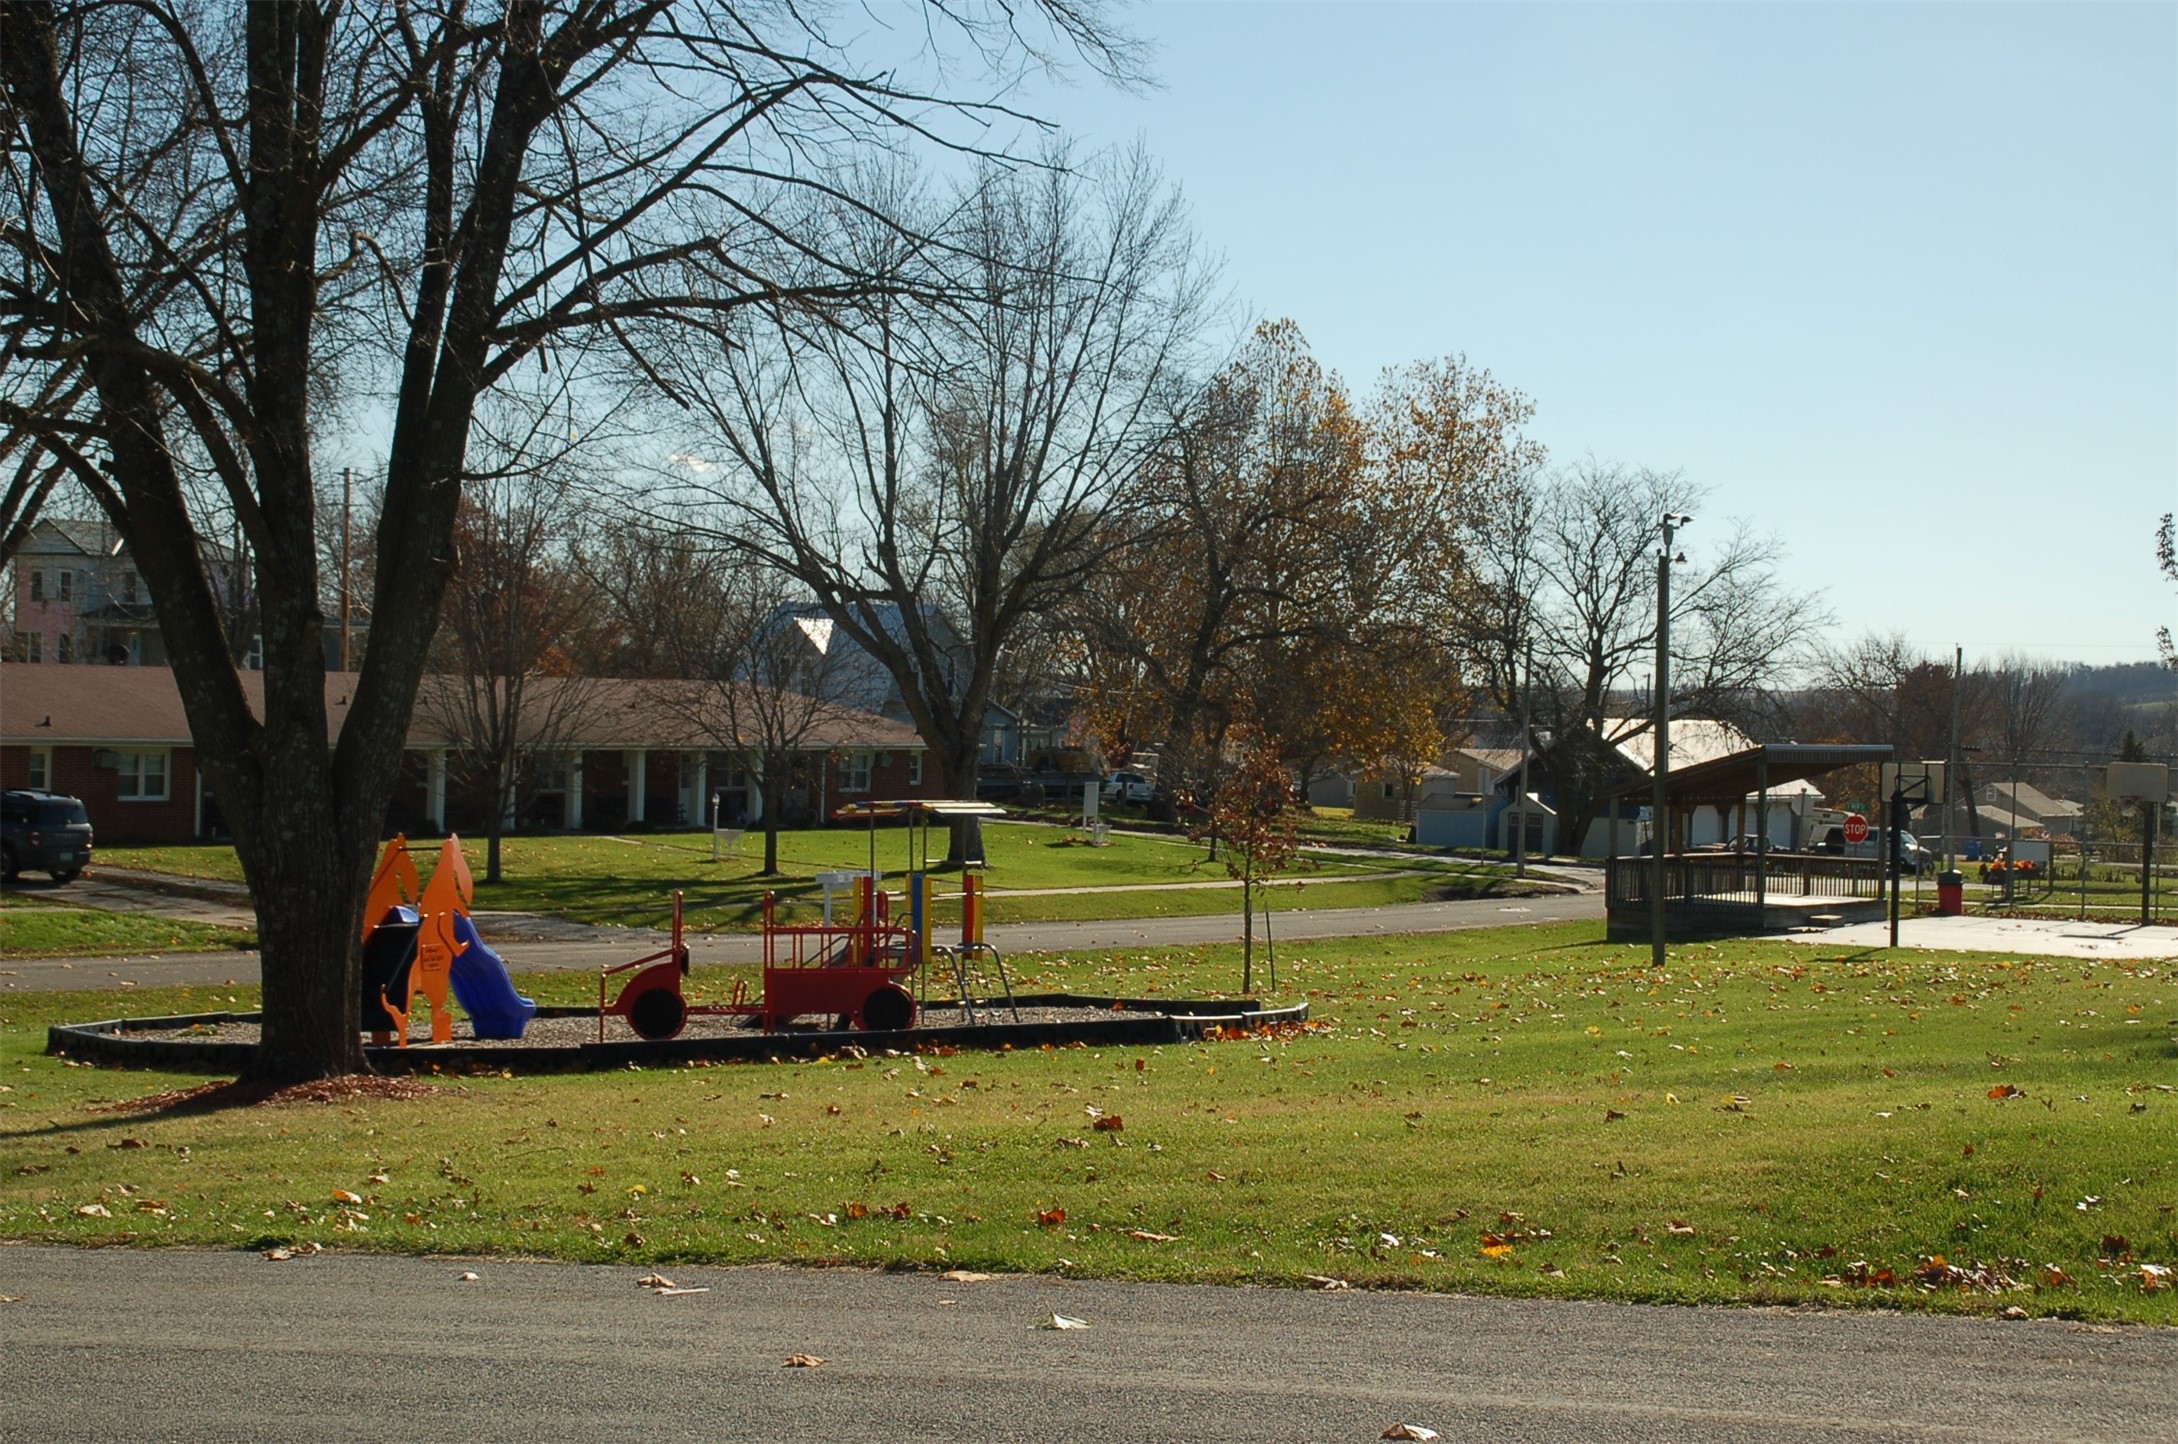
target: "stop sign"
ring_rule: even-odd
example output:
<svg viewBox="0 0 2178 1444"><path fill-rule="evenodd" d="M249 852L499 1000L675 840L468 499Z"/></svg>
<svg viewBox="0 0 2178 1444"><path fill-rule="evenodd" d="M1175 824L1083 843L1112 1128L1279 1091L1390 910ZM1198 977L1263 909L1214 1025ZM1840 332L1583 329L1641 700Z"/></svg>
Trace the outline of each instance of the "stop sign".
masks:
<svg viewBox="0 0 2178 1444"><path fill-rule="evenodd" d="M1867 840L1870 830L1868 820L1862 814L1854 813L1848 815L1843 824L1842 831L1844 839L1847 843L1858 844Z"/></svg>

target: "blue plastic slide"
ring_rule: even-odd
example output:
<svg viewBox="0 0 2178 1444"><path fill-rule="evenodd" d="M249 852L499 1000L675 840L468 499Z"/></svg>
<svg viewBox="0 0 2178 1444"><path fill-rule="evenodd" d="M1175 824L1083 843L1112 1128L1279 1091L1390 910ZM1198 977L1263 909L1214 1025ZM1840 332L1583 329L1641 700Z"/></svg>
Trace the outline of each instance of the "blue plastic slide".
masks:
<svg viewBox="0 0 2178 1444"><path fill-rule="evenodd" d="M471 1020L475 1036L481 1039L520 1040L537 1007L533 1000L517 993L502 959L480 938L470 917L457 914L454 929L456 940L468 946L453 959L450 981L456 999Z"/></svg>

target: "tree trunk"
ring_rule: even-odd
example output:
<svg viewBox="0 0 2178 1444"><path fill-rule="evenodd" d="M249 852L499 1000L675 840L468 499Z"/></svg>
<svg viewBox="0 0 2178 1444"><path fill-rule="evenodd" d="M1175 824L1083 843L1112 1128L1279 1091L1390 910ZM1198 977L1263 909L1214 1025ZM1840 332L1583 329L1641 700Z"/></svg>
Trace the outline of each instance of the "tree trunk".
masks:
<svg viewBox="0 0 2178 1444"><path fill-rule="evenodd" d="M365 1071L360 1029L360 936L363 905L377 832L339 814L332 802L330 757L281 753L263 760L264 802L237 837L257 914L263 994L261 1041L244 1076L288 1082Z"/></svg>
<svg viewBox="0 0 2178 1444"><path fill-rule="evenodd" d="M785 765L783 759L774 758L766 760L760 781L763 811L764 851L762 874L766 876L776 875L779 871L778 861L780 820L785 791Z"/></svg>
<svg viewBox="0 0 2178 1444"><path fill-rule="evenodd" d="M948 850L942 866L947 870L962 870L971 865L981 865L986 861L979 819L972 817L955 818L949 828ZM967 739L965 749L945 759L946 796L955 800L976 801L980 751L980 740L972 736Z"/></svg>
<svg viewBox="0 0 2178 1444"><path fill-rule="evenodd" d="M502 861L502 839L513 788L504 768L496 769L497 783L494 788L491 811L486 821L486 868L483 883L496 885L503 882Z"/></svg>

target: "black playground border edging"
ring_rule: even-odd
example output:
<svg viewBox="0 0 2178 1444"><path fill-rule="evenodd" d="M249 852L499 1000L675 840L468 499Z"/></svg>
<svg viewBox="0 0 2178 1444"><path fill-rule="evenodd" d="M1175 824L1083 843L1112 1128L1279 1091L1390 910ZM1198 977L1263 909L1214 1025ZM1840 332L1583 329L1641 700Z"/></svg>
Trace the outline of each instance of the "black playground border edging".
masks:
<svg viewBox="0 0 2178 1444"><path fill-rule="evenodd" d="M995 1051L1076 1045L1144 1046L1183 1043L1225 1027L1252 1028L1306 1022L1306 1002L1268 1008L1251 999L1224 1001L1124 999L1047 992L1016 998L1021 1007L1098 1008L1114 1015L1093 1020L1026 1022L998 1021L1009 1012L1005 1003L975 1005L988 1022L958 1022L893 1031L794 1031L652 1041L625 1038L571 1045L366 1045L365 1058L380 1073L500 1071L517 1067L526 1072L600 1071L634 1066L808 1058L856 1047L868 1053L921 1051L943 1047ZM219 1012L157 1017L129 1017L49 1026L46 1053L93 1063L203 1073L239 1073L247 1067L255 1047L246 1043L129 1036L137 1032L259 1021L258 1012ZM539 1017L596 1018L595 1008L545 1006L536 1010ZM935 1004L923 1013L958 1012L958 1004Z"/></svg>

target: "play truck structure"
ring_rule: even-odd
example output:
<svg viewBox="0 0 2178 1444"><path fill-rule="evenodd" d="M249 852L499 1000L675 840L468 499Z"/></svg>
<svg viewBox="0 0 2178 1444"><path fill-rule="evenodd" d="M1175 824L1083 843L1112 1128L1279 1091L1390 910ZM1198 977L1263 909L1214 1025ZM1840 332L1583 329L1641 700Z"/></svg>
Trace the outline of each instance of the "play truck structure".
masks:
<svg viewBox="0 0 2178 1444"><path fill-rule="evenodd" d="M405 1049L420 1000L429 1004L433 1043L452 1041L449 991L468 1016L477 1039L520 1040L537 1005L518 993L501 958L480 938L469 915L474 885L457 837L449 836L441 846L430 884L421 887L405 836L396 835L383 849L368 895L363 930L362 1026L380 1044L396 1041Z"/></svg>
<svg viewBox="0 0 2178 1444"><path fill-rule="evenodd" d="M670 946L642 958L601 968L599 983L599 1039L603 1042L606 1018L619 1016L644 1040L675 1038L691 1016L735 1016L756 1019L770 1032L798 1017L816 1015L859 1030L892 1031L913 1027L919 1010L915 987L934 965L949 969L963 1008L975 1019L968 981L971 963L986 959L994 966L1008 1005L1019 1019L1002 955L984 940L979 878L964 875L960 943L942 945L933 939L931 922L936 898L927 862L930 823L1004 814L993 804L918 800L853 804L834 815L840 820L869 822L871 833L871 868L853 876L853 917L834 923L828 890L825 921L815 924L782 924L772 894L764 896L761 993L752 997L747 980L738 981L724 1003L689 1003L683 988L690 958L683 940L682 897L675 893ZM875 865L876 823L883 818L904 820L910 845L903 915L895 916ZM609 1001L609 983L616 977L625 979Z"/></svg>

